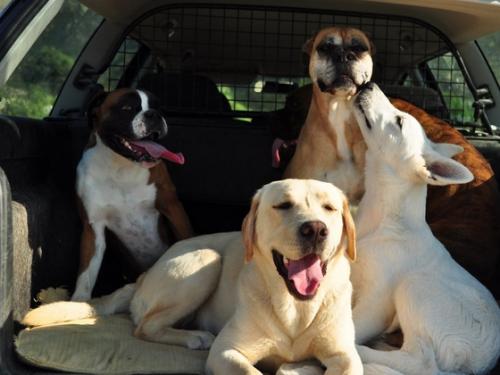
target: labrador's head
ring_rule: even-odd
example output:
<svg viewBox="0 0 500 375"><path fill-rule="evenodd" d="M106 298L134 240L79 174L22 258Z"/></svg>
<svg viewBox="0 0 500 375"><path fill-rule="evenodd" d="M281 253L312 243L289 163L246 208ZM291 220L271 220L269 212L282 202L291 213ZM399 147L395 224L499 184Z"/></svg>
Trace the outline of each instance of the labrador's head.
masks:
<svg viewBox="0 0 500 375"><path fill-rule="evenodd" d="M338 252L346 250L348 257L354 260L356 255L354 226L344 194L332 184L313 180L288 179L270 183L261 188L254 196L250 211L243 223L243 232L247 262L254 257L259 257L266 262L273 263L277 272L283 279L290 293L298 299L310 299L315 295L324 277L328 271L328 264Z"/></svg>

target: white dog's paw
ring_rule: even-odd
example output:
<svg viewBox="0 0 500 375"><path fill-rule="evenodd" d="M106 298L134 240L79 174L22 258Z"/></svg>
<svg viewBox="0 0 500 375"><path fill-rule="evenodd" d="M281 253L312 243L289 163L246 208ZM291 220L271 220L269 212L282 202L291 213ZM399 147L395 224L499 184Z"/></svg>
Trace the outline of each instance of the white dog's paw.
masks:
<svg viewBox="0 0 500 375"><path fill-rule="evenodd" d="M403 374L397 371L382 365L372 363L370 364L365 364L363 367L363 371L364 375L403 375Z"/></svg>
<svg viewBox="0 0 500 375"><path fill-rule="evenodd" d="M288 363L281 365L275 375L323 375L324 371L317 362L307 361L309 362L293 363Z"/></svg>
<svg viewBox="0 0 500 375"><path fill-rule="evenodd" d="M190 336L187 340L186 344L189 349L200 350L209 349L211 346L215 338L211 333L203 331L190 331Z"/></svg>

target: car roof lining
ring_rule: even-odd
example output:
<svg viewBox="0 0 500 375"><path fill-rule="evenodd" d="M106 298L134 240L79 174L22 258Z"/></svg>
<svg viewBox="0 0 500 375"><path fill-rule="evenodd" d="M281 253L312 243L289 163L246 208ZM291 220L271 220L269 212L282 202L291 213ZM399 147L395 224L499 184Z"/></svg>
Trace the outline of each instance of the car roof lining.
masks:
<svg viewBox="0 0 500 375"><path fill-rule="evenodd" d="M408 16L424 20L444 32L455 44L464 43L494 32L499 31L500 27L498 20L500 13L500 5L473 0L442 0L438 1L426 0L312 0L305 2L298 0L288 0L286 6L313 9L331 9L355 12L367 12L385 15ZM141 1L129 0L81 0L82 3L107 19L123 26L127 26L143 14L157 7L170 4L175 5L180 3L163 0L145 0ZM283 6L282 2L276 0L272 1L255 0L250 3L256 6ZM217 4L225 4L240 5L249 3L239 0L228 1L220 0ZM213 2L206 0L196 1L197 4L214 4Z"/></svg>

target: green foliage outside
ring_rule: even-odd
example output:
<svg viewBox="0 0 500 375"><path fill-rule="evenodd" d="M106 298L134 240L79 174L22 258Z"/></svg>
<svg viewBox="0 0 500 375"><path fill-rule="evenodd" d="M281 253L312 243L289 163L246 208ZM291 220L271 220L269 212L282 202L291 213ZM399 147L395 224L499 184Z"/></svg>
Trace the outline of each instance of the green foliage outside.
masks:
<svg viewBox="0 0 500 375"><path fill-rule="evenodd" d="M434 76L441 91L442 96L449 111L451 120L458 123L473 122L473 97L465 82L464 77L455 57L450 52L429 61L428 65Z"/></svg>
<svg viewBox="0 0 500 375"><path fill-rule="evenodd" d="M0 0L0 11L2 11L11 1L12 0Z"/></svg>
<svg viewBox="0 0 500 375"><path fill-rule="evenodd" d="M85 44L102 19L77 1L73 0L66 0L58 14L44 31L12 75L6 85L0 88L0 113L5 115L24 116L34 118L43 118L49 114L58 93L63 83L70 71L78 55Z"/></svg>
<svg viewBox="0 0 500 375"><path fill-rule="evenodd" d="M490 35L479 39L478 43L486 57L496 77L498 83L500 83L500 31Z"/></svg>

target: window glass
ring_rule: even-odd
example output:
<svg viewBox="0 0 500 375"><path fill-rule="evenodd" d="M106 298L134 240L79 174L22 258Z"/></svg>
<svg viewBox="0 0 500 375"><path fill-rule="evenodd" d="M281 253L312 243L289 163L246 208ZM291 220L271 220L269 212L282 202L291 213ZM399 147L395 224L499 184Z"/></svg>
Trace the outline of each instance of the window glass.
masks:
<svg viewBox="0 0 500 375"><path fill-rule="evenodd" d="M12 0L0 0L0 15L3 11Z"/></svg>
<svg viewBox="0 0 500 375"><path fill-rule="evenodd" d="M49 115L58 93L80 52L101 21L103 19L75 0L66 0L60 11L40 36L6 83L0 90L0 113L5 115L24 116L34 118L42 118Z"/></svg>
<svg viewBox="0 0 500 375"><path fill-rule="evenodd" d="M258 76L250 85L246 84L233 84L217 83L218 90L225 96L228 101L232 111L253 112L263 112L272 111L283 107L288 93L306 84L310 83L310 79L307 77L300 78L272 77ZM276 89L279 85L288 89L282 90Z"/></svg>
<svg viewBox="0 0 500 375"><path fill-rule="evenodd" d="M429 60L427 64L432 73L449 113L450 121L460 124L468 122L474 122L473 98L472 94L467 86L462 72L454 56L449 52L433 59Z"/></svg>
<svg viewBox="0 0 500 375"><path fill-rule="evenodd" d="M496 33L483 37L477 40L478 43L494 74L496 78L497 82L500 82L500 32L496 32Z"/></svg>
<svg viewBox="0 0 500 375"><path fill-rule="evenodd" d="M139 42L131 38L126 38L121 45L111 63L104 73L99 78L98 82L105 87L106 91L110 91L116 89L126 70L138 52L141 46ZM139 61L137 66L129 68L142 69L142 61ZM137 77L133 77L137 79L140 79Z"/></svg>

